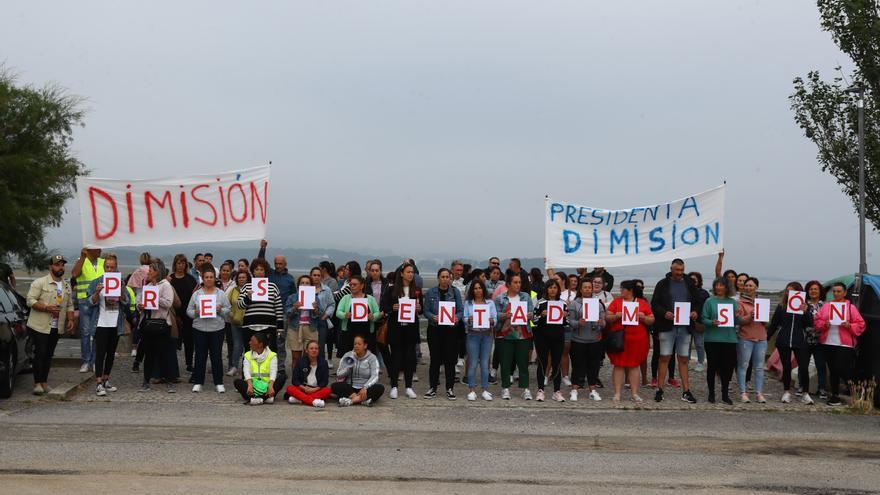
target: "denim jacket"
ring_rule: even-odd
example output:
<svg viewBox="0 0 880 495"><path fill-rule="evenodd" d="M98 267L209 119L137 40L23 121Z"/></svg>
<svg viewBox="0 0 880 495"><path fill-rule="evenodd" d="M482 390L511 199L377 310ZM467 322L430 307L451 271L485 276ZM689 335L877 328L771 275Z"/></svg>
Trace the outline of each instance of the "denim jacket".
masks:
<svg viewBox="0 0 880 495"><path fill-rule="evenodd" d="M322 284L316 295L316 301L318 308L317 314L322 316L333 317L335 310L334 298L332 292L328 286ZM299 328L300 322L299 311L293 309L294 304L298 302L299 291L295 290L288 298L285 304L287 321L289 321L289 328L294 329ZM322 320L316 317L315 311L309 311L309 325L317 328L321 326L326 326L328 320Z"/></svg>
<svg viewBox="0 0 880 495"><path fill-rule="evenodd" d="M500 315L509 311L510 300L508 292L504 292L496 298L495 303L496 309L499 315L498 321L496 323L496 338L502 338L512 340L532 339L532 332L529 325L510 325L506 329L504 323L501 319ZM527 301L527 316L531 316L534 312L535 300L531 298L529 294L524 292L519 292L519 301Z"/></svg>
<svg viewBox="0 0 880 495"><path fill-rule="evenodd" d="M423 315L428 321L428 326L435 326L438 324L433 321L433 317L437 316L439 312L440 292L439 287L435 287L428 290L424 298ZM463 317L463 307L461 294L458 289L450 285L447 291L445 301L455 301L455 317L457 323L461 322ZM450 293L452 296L450 299Z"/></svg>
<svg viewBox="0 0 880 495"><path fill-rule="evenodd" d="M124 323L127 317L136 311L135 302L131 297L130 288L123 286L119 303L119 308L117 322L117 335L121 336L124 335ZM103 283L103 277L99 277L91 282L87 290L86 304L91 308L90 317L90 329L93 334L98 321L100 312L100 299L96 302L92 302L92 297L97 290L97 285Z"/></svg>

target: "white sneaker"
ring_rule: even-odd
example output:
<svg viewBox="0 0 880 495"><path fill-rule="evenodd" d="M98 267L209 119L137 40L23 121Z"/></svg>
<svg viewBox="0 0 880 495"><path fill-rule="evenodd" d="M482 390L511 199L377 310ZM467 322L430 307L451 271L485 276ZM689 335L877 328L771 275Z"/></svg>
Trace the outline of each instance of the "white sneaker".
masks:
<svg viewBox="0 0 880 495"><path fill-rule="evenodd" d="M137 355L137 348L133 348L131 352L131 357L136 357Z"/></svg>
<svg viewBox="0 0 880 495"><path fill-rule="evenodd" d="M119 389L113 385L110 380L106 380L102 383L104 387L107 392L115 392Z"/></svg>
<svg viewBox="0 0 880 495"><path fill-rule="evenodd" d="M202 385L198 384L194 384L192 388L192 393L198 393L202 392Z"/></svg>
<svg viewBox="0 0 880 495"><path fill-rule="evenodd" d="M261 398L251 398L250 401L250 405L259 405L263 404L263 399Z"/></svg>
<svg viewBox="0 0 880 495"><path fill-rule="evenodd" d="M569 377L567 376L563 376L562 379L562 383L567 387L571 387L572 383Z"/></svg>
<svg viewBox="0 0 880 495"><path fill-rule="evenodd" d="M102 397L107 395L107 393L103 385L99 383L96 387L96 395Z"/></svg>
<svg viewBox="0 0 880 495"><path fill-rule="evenodd" d="M291 395L288 399L288 402L291 404L301 404L302 402L294 397L292 396Z"/></svg>
<svg viewBox="0 0 880 495"><path fill-rule="evenodd" d="M389 394L389 398L392 399L397 399L398 397L398 388L396 387L392 387L390 390Z"/></svg>
<svg viewBox="0 0 880 495"><path fill-rule="evenodd" d="M809 393L805 392L802 397L802 402L807 405L813 405L814 401L811 397Z"/></svg>
<svg viewBox="0 0 880 495"><path fill-rule="evenodd" d="M511 398L509 388L503 388L502 391L501 396L502 400L510 400Z"/></svg>
<svg viewBox="0 0 880 495"><path fill-rule="evenodd" d="M238 371L238 369L234 367L232 367L226 372L226 376L234 376Z"/></svg>
<svg viewBox="0 0 880 495"><path fill-rule="evenodd" d="M545 398L545 394L543 390L538 390L536 394L536 401L540 402L544 402ZM525 398L525 390L523 393L523 398Z"/></svg>
<svg viewBox="0 0 880 495"><path fill-rule="evenodd" d="M339 399L338 403L339 407L347 407L352 405L352 401L350 398L344 397Z"/></svg>
<svg viewBox="0 0 880 495"><path fill-rule="evenodd" d="M217 393L222 394L226 392L225 386L223 384L219 384L215 386L215 389Z"/></svg>
<svg viewBox="0 0 880 495"><path fill-rule="evenodd" d="M783 403L790 403L791 401L791 395L790 393L786 391L782 396L781 401Z"/></svg>
<svg viewBox="0 0 880 495"><path fill-rule="evenodd" d="M578 400L578 394L579 396L578 390L574 389L575 390L571 390L570 393L569 400L573 402L577 402Z"/></svg>
<svg viewBox="0 0 880 495"><path fill-rule="evenodd" d="M482 398L486 401L491 401L493 400L493 396L490 392L486 391L483 391L482 394Z"/></svg>
<svg viewBox="0 0 880 495"><path fill-rule="evenodd" d="M271 397L267 397L264 401L264 403L269 404L273 404L276 397L272 396Z"/></svg>
<svg viewBox="0 0 880 495"><path fill-rule="evenodd" d="M596 390L592 390L589 395L590 399L594 401L601 401L602 399L600 395Z"/></svg>
<svg viewBox="0 0 880 495"><path fill-rule="evenodd" d="M528 390L530 389L526 389L522 392L521 396L524 400L528 400L526 401L532 400L532 396L530 391Z"/></svg>
<svg viewBox="0 0 880 495"><path fill-rule="evenodd" d="M412 399L416 399L417 395L415 391L411 388L406 388L405 390L405 394L408 398Z"/></svg>
<svg viewBox="0 0 880 495"><path fill-rule="evenodd" d="M79 371L81 373L88 373L89 371L89 364L87 363L83 363L80 368Z"/></svg>
<svg viewBox="0 0 880 495"><path fill-rule="evenodd" d="M704 371L704 367L703 363L700 363L698 362L695 367L694 370L697 372L702 372Z"/></svg>
<svg viewBox="0 0 880 495"><path fill-rule="evenodd" d="M561 392L557 391L553 393L552 399L557 402L565 402L565 400Z"/></svg>
<svg viewBox="0 0 880 495"><path fill-rule="evenodd" d="M477 397L476 393L473 391L472 391L467 394L467 400L470 401L475 401Z"/></svg>
<svg viewBox="0 0 880 495"><path fill-rule="evenodd" d="M325 401L320 399L314 399L312 405L314 408L321 409L325 407Z"/></svg>

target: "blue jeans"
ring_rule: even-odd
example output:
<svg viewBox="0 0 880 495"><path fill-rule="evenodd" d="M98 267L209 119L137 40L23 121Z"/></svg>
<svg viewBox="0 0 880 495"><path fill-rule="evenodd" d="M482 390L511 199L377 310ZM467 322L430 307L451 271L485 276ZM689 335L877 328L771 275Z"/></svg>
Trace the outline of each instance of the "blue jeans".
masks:
<svg viewBox="0 0 880 495"><path fill-rule="evenodd" d="M741 393L746 393L746 374L750 360L753 368L755 389L756 393L762 393L764 381L764 368L765 356L768 345L767 340L757 341L738 339L737 348L737 380Z"/></svg>
<svg viewBox="0 0 880 495"><path fill-rule="evenodd" d="M79 333L80 331L81 358L83 363L94 365L96 358L96 350L94 342L94 334L97 321L96 320L98 313L91 307L86 304L79 305L80 316L78 321Z"/></svg>
<svg viewBox="0 0 880 495"><path fill-rule="evenodd" d="M204 385L207 360L210 356L212 372L212 378L215 385L223 385L222 347L225 336L223 331L204 332L199 330L194 329L193 335L194 339L195 355L195 368L192 376L194 384Z"/></svg>
<svg viewBox="0 0 880 495"><path fill-rule="evenodd" d="M489 370L490 358L492 351L494 340L492 332L480 333L467 333L466 340L467 354L469 358L468 363L468 386L473 390L476 386L476 377L478 363L480 367L480 372L481 386L484 391L488 389Z"/></svg>
<svg viewBox="0 0 880 495"><path fill-rule="evenodd" d="M233 345L232 354L232 360L229 364L230 368L242 369L242 365L244 346L243 335L241 327L237 325L231 324L231 332Z"/></svg>

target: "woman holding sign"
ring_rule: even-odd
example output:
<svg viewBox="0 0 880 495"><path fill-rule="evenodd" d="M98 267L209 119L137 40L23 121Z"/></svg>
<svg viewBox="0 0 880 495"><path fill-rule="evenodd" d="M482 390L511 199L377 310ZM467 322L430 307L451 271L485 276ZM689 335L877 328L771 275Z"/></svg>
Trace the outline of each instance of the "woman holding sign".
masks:
<svg viewBox="0 0 880 495"><path fill-rule="evenodd" d="M141 334L140 349L144 355L143 381L142 392L151 391L150 380L153 376L154 367L159 366L159 372L166 381L168 393L176 393L176 387L173 382L174 367L170 366L165 356L171 343L171 324L174 317L173 307L175 299L175 290L167 279L167 270L163 262L158 259L153 259L150 265L147 281L143 288L141 301L137 306L145 315L140 328Z"/></svg>
<svg viewBox="0 0 880 495"><path fill-rule="evenodd" d="M99 277L92 281L87 291L89 305L93 306L92 312L98 315L94 317L97 324L94 334L96 351L95 371L96 385L96 394L103 397L109 392L114 392L118 389L110 383L110 375L113 365L119 338L124 334L124 324L127 316L134 312L134 291L128 287L123 287L121 275L117 271L117 257L112 254L106 254L104 276Z"/></svg>
<svg viewBox="0 0 880 495"><path fill-rule="evenodd" d="M536 370L538 389L536 396L536 401L543 402L545 398L544 388L546 379L545 372L549 364L552 370L554 393L552 397L555 402L564 402L565 400L560 391L562 380L562 372L560 368L565 342L565 330L568 326L567 309L566 303L560 299L561 291L559 284L555 279L549 279L545 286L544 291L545 299L539 300L533 315L535 324L534 333L534 341L536 353Z"/></svg>
<svg viewBox="0 0 880 495"><path fill-rule="evenodd" d="M715 387L715 380L716 374L720 376L722 388L722 402L729 405L734 404L729 396L729 384L736 366L737 358L737 338L735 326L738 322L737 313L737 302L734 298L734 287L730 286L727 280L722 278L716 278L713 283L713 295L704 303L701 319L706 328L704 334L704 342L707 359L707 368L708 400L711 404L716 402Z"/></svg>
<svg viewBox="0 0 880 495"><path fill-rule="evenodd" d="M768 339L776 334L776 347L783 367L782 378L784 389L781 401L788 404L791 400L791 390L792 356L794 356L798 365L798 379L801 384L809 384L809 361L808 346L806 340L806 332L808 328L813 326L813 313L807 310L804 306L802 297L795 295L803 292L803 288L799 282L791 282L787 286L770 322ZM808 392L802 396L802 401L806 404L813 404L813 400ZM793 292L795 297L790 297Z"/></svg>
<svg viewBox="0 0 880 495"><path fill-rule="evenodd" d="M427 335L430 355L429 376L430 388L424 397L429 398L436 397L436 391L439 386L439 369L443 365L445 377L446 395L448 400L455 400L454 388L456 363L458 356L458 324L461 320L463 313L461 293L458 288L452 286L452 272L448 269L442 268L437 272L438 286L428 290L425 296L424 315L428 322Z"/></svg>
<svg viewBox="0 0 880 495"><path fill-rule="evenodd" d="M528 386L528 360L532 345L532 332L529 325L534 311L534 302L527 292L521 292L522 282L522 275L513 272L506 278L506 291L495 299L496 309L501 311L499 318L496 345L498 344L502 383L502 390L501 399L510 400L510 392L512 364L515 360L519 375L518 385L523 389L521 395L524 400L531 400L532 396Z"/></svg>
<svg viewBox="0 0 880 495"><path fill-rule="evenodd" d="M203 263L199 269L202 280L202 287L195 291L189 301L186 311L187 316L193 320L195 352L195 368L193 374L193 382L192 393L201 393L205 378L205 371L208 355L210 355L213 382L218 393L225 393L223 377L222 347L225 336L224 331L226 323L226 317L231 313L231 306L225 294L216 285L217 280L214 267L209 263Z"/></svg>
<svg viewBox="0 0 880 495"><path fill-rule="evenodd" d="M766 400L763 395L764 375L764 365L767 346L768 334L764 324L755 319L756 304L755 297L759 282L756 278L750 276L743 285L743 289L740 295L737 312L740 323L738 330L737 354L738 358L737 367L737 381L741 394L741 402L750 403L746 385L746 373L749 366L753 367L755 382L756 402L763 404Z"/></svg>
<svg viewBox="0 0 880 495"><path fill-rule="evenodd" d="M339 337L337 347L343 354L352 350L355 336L361 335L369 345L376 345L373 335L374 329L374 321L381 320L382 314L376 301L373 297L364 293L365 281L361 275L354 275L346 283L351 292L342 297L336 307L336 315L341 321Z"/></svg>
<svg viewBox="0 0 880 495"><path fill-rule="evenodd" d="M257 333L265 333L269 347L274 353L278 343L277 333L284 325L283 303L277 286L266 278L269 270L268 262L264 259L257 258L251 262L252 280L241 288L238 303L238 307L245 310L242 327L243 331L243 341L249 342L251 336ZM283 363L279 363L279 370L283 370Z"/></svg>
<svg viewBox="0 0 880 495"><path fill-rule="evenodd" d="M839 397L839 388L841 380L845 382L849 380L853 363L856 357L855 350L857 339L865 330L865 322L858 309L846 299L846 287L843 283L837 282L832 285L832 292L833 300L821 308L816 316L815 327L820 331L820 339L830 371L830 388L831 396L827 403L830 407L842 405L842 401Z"/></svg>
<svg viewBox="0 0 880 495"><path fill-rule="evenodd" d="M605 355L602 339L602 331L605 326L605 306L598 298L593 298L593 285L591 279L585 278L578 282L577 291L578 297L573 300L569 307L569 321L572 331L571 351L572 383L569 400L578 401L578 390L588 386L590 391L589 398L595 401L600 401L601 397L597 390L599 371Z"/></svg>
<svg viewBox="0 0 880 495"><path fill-rule="evenodd" d="M413 379L416 367L416 348L419 341L419 329L417 314L421 311L420 296L415 280L415 266L406 263L397 269L394 275L394 284L383 293L379 320L383 315L387 315L387 338L391 352L391 365L388 369L391 390L389 397L396 398L400 372L404 372L405 393L410 400L418 397L412 387ZM401 310L401 301L407 301L411 304L410 311Z"/></svg>
<svg viewBox="0 0 880 495"><path fill-rule="evenodd" d="M497 320L497 312L494 302L487 297L489 291L481 280L475 278L470 285L464 305L463 318L467 334L468 376L469 393L466 398L470 401L476 400L476 382L477 366L480 370L481 386L483 391L481 395L484 400L490 401L494 398L488 390L490 357L492 352L494 338L492 330Z"/></svg>
<svg viewBox="0 0 880 495"><path fill-rule="evenodd" d="M609 332L625 332L623 342L623 349L617 352L608 352L609 359L614 367L612 376L615 393L613 400L615 406L619 404L625 379L630 385L632 400L638 404L644 401L638 394L640 379L640 366L647 358L649 347L647 326L654 325L655 318L647 301L635 296L636 286L635 281L627 280L620 283L620 296L612 301L608 306L605 316L606 321L610 324Z"/></svg>

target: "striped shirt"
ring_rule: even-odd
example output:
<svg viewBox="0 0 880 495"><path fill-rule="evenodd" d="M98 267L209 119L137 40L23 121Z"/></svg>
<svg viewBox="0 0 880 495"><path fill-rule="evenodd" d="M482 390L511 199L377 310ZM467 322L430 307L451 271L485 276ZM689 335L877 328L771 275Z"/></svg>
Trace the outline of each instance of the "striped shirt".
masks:
<svg viewBox="0 0 880 495"><path fill-rule="evenodd" d="M269 301L253 301L249 299L252 294L252 284L249 282L242 287L240 293L248 297L238 297L237 305L240 309L244 309L245 313L242 326L255 330L259 330L269 327L274 327L283 328L284 315L282 302L279 293L278 287L273 283L269 282Z"/></svg>

